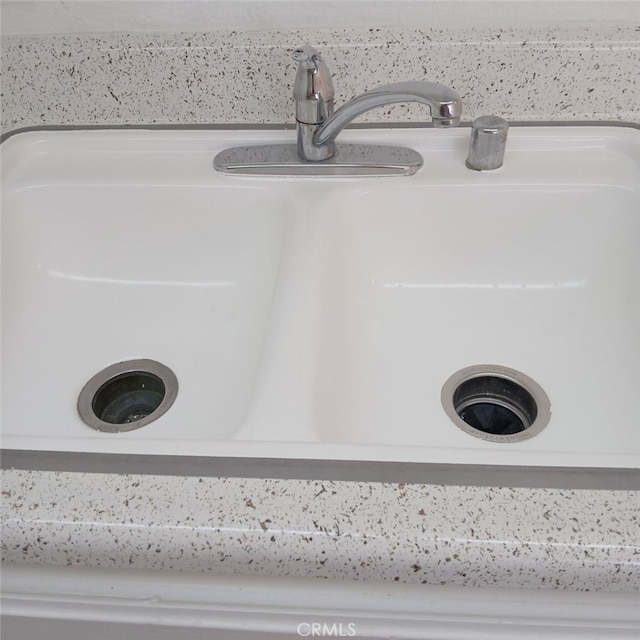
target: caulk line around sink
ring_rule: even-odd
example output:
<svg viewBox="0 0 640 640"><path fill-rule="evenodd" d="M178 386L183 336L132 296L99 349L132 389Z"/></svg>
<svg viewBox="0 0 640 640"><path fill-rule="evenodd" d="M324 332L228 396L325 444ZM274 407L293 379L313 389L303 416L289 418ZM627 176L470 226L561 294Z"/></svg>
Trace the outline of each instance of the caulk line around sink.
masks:
<svg viewBox="0 0 640 640"><path fill-rule="evenodd" d="M234 477L268 479L397 483L457 486L469 486L585 490L640 490L640 469L610 468L478 465L368 461L303 459L205 457L46 451L33 451L8 449L1 452L0 465L3 469L15 469L37 471L157 475L166 475L190 477Z"/></svg>

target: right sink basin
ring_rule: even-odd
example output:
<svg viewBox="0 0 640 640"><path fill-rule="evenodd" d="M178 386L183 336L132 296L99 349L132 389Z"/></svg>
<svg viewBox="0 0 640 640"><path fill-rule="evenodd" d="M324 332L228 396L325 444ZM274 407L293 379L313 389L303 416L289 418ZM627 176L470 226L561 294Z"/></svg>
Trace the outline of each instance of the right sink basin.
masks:
<svg viewBox="0 0 640 640"><path fill-rule="evenodd" d="M640 220L640 155L624 140L637 138L637 131L620 129L622 140L587 144L569 128L563 141L549 129L515 130L505 165L500 171L481 173L463 169L444 172L449 160L445 153L439 168L435 151L425 153L425 169L414 180L344 187L327 204L324 227L326 252L322 280L322 305L328 311L319 332L314 419L321 438L332 442L429 448L434 452L475 449L477 462L505 460L522 450L528 462L571 464L574 453L601 460L608 454L640 455L640 433L633 417L633 405L640 383L640 296L638 292Z"/></svg>

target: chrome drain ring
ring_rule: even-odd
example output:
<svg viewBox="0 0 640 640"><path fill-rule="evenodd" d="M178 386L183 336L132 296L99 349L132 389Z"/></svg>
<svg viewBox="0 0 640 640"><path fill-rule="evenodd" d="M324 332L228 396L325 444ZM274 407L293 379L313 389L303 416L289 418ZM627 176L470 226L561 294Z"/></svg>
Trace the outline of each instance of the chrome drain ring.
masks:
<svg viewBox="0 0 640 640"><path fill-rule="evenodd" d="M529 439L539 434L548 425L551 415L551 406L548 396L540 386L531 378L519 371L501 365L476 365L460 370L449 378L443 387L441 397L443 408L455 425L468 434L491 442L512 443Z"/></svg>
<svg viewBox="0 0 640 640"><path fill-rule="evenodd" d="M168 367L154 360L140 359L116 363L99 372L86 383L79 396L77 406L78 413L83 422L92 428L102 432L115 433L131 431L146 426L160 417L173 405L178 393L178 382L176 376Z"/></svg>

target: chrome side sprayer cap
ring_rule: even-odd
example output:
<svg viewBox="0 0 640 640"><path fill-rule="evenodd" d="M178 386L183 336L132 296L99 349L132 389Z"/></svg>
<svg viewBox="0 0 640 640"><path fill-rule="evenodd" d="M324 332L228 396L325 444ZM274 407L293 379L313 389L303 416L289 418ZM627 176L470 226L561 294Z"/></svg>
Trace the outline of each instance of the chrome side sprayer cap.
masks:
<svg viewBox="0 0 640 640"><path fill-rule="evenodd" d="M503 165L508 129L508 121L498 116L490 115L477 117L472 123L468 155L466 166L471 169L481 171L497 169Z"/></svg>

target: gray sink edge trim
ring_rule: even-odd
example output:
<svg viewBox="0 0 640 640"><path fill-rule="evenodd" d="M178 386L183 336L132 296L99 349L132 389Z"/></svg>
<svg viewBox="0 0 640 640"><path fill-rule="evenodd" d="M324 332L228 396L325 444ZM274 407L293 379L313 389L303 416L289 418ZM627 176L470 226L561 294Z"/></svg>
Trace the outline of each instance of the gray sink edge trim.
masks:
<svg viewBox="0 0 640 640"><path fill-rule="evenodd" d="M39 125L17 128L0 135L0 144L17 134L33 132L70 131L127 130L187 131L192 130L212 131L221 130L288 130L295 131L295 124L261 124L227 123L223 124L154 124L110 125L106 124L96 125ZM640 123L612 120L576 120L564 121L509 121L509 127L533 127L580 126L619 127L640 129ZM414 129L433 128L432 122L414 123L386 122L388 123L356 123L349 125L346 129ZM471 121L462 121L458 127L465 128L471 127Z"/></svg>
<svg viewBox="0 0 640 640"><path fill-rule="evenodd" d="M0 451L0 466L4 469L39 471L199 477L228 477L296 480L370 482L466 486L559 489L575 490L640 490L640 469L620 468L477 465L442 463L418 463L408 462L305 459L181 456L50 451L38 451L8 449Z"/></svg>

